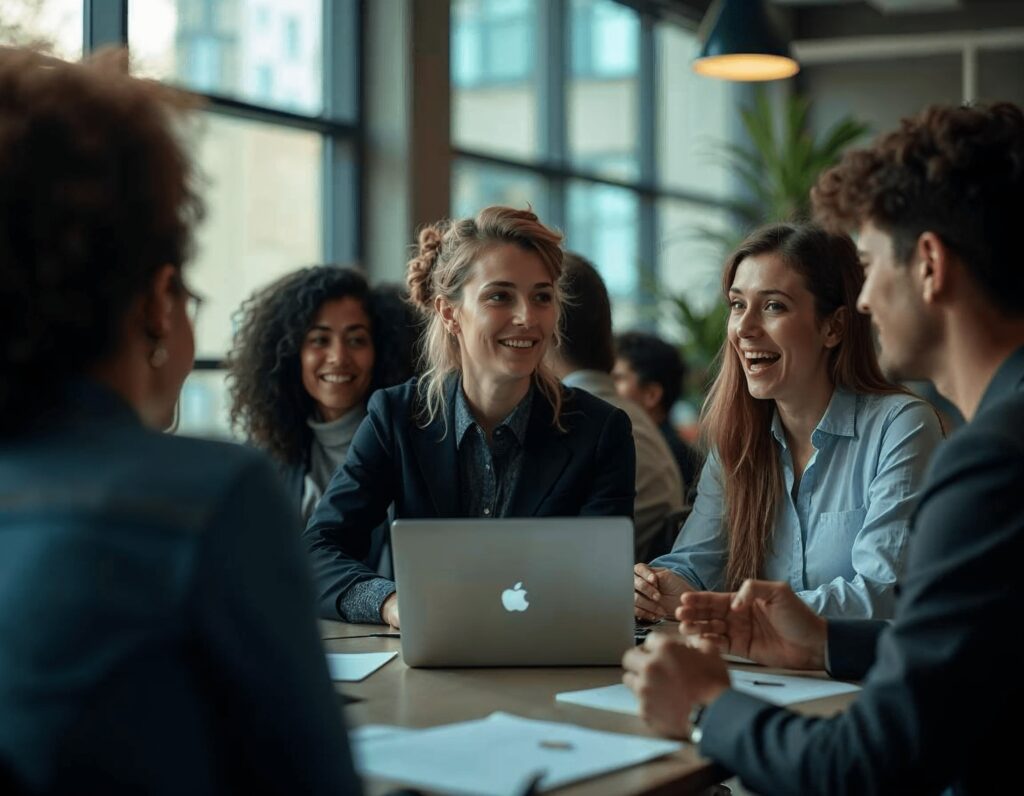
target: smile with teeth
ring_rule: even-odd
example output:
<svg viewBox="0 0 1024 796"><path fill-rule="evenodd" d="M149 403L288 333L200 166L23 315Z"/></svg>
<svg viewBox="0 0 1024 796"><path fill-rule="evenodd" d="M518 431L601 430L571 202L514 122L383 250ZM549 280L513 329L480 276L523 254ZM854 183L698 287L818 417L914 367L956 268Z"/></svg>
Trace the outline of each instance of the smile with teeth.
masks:
<svg viewBox="0 0 1024 796"><path fill-rule="evenodd" d="M517 338L509 338L499 341L501 345L508 347L520 349L528 349L534 347L538 341L534 340Z"/></svg>
<svg viewBox="0 0 1024 796"><path fill-rule="evenodd" d="M321 374L320 378L325 381L332 384L346 384L354 380L355 376L351 374Z"/></svg>
<svg viewBox="0 0 1024 796"><path fill-rule="evenodd" d="M777 353L768 351L743 351L743 356L748 372L752 373L758 373L771 367L780 359L781 355Z"/></svg>

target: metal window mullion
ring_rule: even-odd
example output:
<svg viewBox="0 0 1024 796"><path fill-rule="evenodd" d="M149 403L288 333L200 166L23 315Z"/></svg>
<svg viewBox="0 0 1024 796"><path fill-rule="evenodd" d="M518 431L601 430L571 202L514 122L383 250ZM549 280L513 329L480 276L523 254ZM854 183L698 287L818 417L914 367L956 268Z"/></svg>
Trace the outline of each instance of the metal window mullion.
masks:
<svg viewBox="0 0 1024 796"><path fill-rule="evenodd" d="M539 118L542 126L541 137L544 158L553 163L565 164L567 148L566 101L565 84L568 66L567 11L568 0L553 0L539 3L541 17L539 29L544 45L537 50L544 55L538 73L539 93Z"/></svg>
<svg viewBox="0 0 1024 796"><path fill-rule="evenodd" d="M361 33L364 20L363 3L359 0L323 0L322 85L325 118L336 123L323 133L322 172L322 248L325 261L339 263L359 262L364 258L361 204L357 199L361 191L362 170L359 165L362 160L364 133L362 125L364 101L362 83L364 50ZM357 123L337 124L336 120L341 112L350 112L354 110ZM349 57L337 57L341 53L349 53ZM354 61L355 71L349 68Z"/></svg>
<svg viewBox="0 0 1024 796"><path fill-rule="evenodd" d="M657 187L656 106L656 75L654 21L650 15L641 14L639 35L638 66L638 157L642 184ZM639 306L650 307L656 303L656 289L658 272L657 253L657 194L646 193L639 195L637 263L638 267L638 285L637 298Z"/></svg>
<svg viewBox="0 0 1024 796"><path fill-rule="evenodd" d="M281 127L288 127L344 137L350 137L356 134L357 126L347 122L325 118L321 116L308 116L265 106L256 105L231 97L214 94L205 94L206 103L205 110L225 116L275 125Z"/></svg>
<svg viewBox="0 0 1024 796"><path fill-rule="evenodd" d="M128 0L84 0L83 13L83 52L88 53L107 45L126 46L128 42Z"/></svg>
<svg viewBox="0 0 1024 796"><path fill-rule="evenodd" d="M566 80L568 63L567 18L568 0L538 0L540 18L538 28L543 43L537 50L544 55L538 71L539 107L538 119L541 126L542 159L557 169L564 169L567 161ZM545 177L548 207L546 222L558 228L564 228L566 219L565 181L554 173L541 171L541 176Z"/></svg>
<svg viewBox="0 0 1024 796"><path fill-rule="evenodd" d="M346 264L359 261L361 256L357 234L361 220L357 211L359 203L355 201L354 190L358 177L357 166L349 142L325 135L323 149L323 249L325 261Z"/></svg>
<svg viewBox="0 0 1024 796"><path fill-rule="evenodd" d="M365 266L366 258L366 225L363 198L365 192L366 170L364 166L368 158L366 126L366 74L367 51L365 34L367 14L365 0L356 0L353 21L353 45L355 49L354 106L356 117L356 127L355 136L351 149L351 162L352 176L347 197L351 207L348 217L352 226L352 239L350 248L354 259Z"/></svg>

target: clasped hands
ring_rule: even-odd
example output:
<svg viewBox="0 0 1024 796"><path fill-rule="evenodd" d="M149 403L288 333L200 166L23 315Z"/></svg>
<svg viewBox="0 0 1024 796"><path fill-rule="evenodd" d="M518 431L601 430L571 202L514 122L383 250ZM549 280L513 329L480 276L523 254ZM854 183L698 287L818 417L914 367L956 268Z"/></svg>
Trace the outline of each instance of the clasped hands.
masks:
<svg viewBox="0 0 1024 796"><path fill-rule="evenodd" d="M694 704L709 704L730 686L728 672L720 653L738 655L768 666L801 669L823 669L828 624L807 607L785 582L746 580L738 591L730 593L699 592L676 574L638 564L635 569L636 613L639 618L662 618L665 605L675 599L674 617L679 620L679 636L663 633L650 633L643 645L625 653L623 682L639 697L641 715L656 732L670 737L687 738L690 732L688 717Z"/></svg>

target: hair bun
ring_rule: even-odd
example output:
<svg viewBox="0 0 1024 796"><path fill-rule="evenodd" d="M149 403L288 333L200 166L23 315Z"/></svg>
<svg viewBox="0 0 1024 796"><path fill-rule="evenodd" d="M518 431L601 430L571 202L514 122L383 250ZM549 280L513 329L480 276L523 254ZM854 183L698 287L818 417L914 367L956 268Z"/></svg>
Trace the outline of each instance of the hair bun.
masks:
<svg viewBox="0 0 1024 796"><path fill-rule="evenodd" d="M408 261L406 280L409 291L410 300L415 304L424 308L430 307L433 297L432 273L438 260L443 243L443 237L442 230L436 225L425 226L420 232L418 239L418 254Z"/></svg>

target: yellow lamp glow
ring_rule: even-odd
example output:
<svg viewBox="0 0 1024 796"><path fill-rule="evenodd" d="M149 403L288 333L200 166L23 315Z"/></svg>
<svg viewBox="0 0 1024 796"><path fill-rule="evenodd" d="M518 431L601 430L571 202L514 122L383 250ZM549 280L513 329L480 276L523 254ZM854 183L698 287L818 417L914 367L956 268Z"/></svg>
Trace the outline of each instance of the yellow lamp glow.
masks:
<svg viewBox="0 0 1024 796"><path fill-rule="evenodd" d="M765 81L788 78L798 73L800 69L799 64L791 58L783 56L751 53L714 56L696 59L692 65L693 71L704 76L736 81Z"/></svg>
<svg viewBox="0 0 1024 796"><path fill-rule="evenodd" d="M702 47L692 66L694 71L702 75L734 81L765 81L791 77L799 71L799 65L791 55L788 42L769 18L763 0L716 0L709 9L701 25Z"/></svg>

